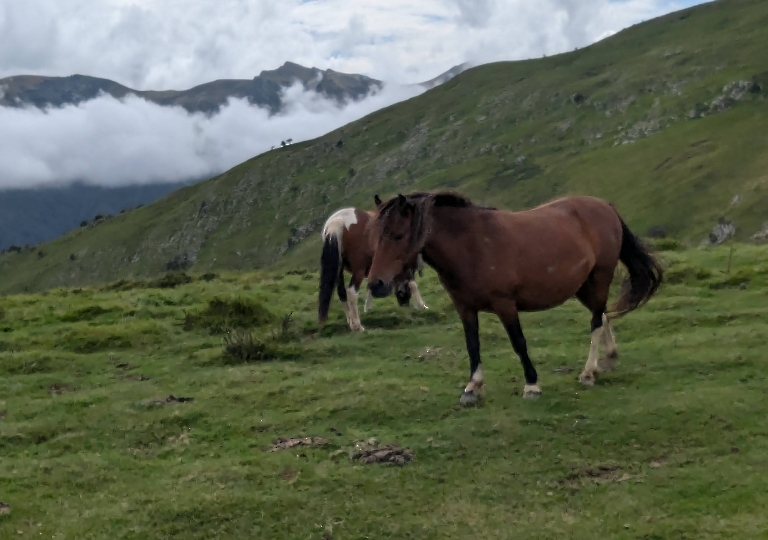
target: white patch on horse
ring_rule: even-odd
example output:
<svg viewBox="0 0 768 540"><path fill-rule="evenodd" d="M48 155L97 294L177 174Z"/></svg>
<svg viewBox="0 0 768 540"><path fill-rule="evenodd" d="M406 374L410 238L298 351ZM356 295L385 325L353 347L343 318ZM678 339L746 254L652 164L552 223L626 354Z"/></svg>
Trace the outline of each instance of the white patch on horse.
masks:
<svg viewBox="0 0 768 540"><path fill-rule="evenodd" d="M547 273L552 273L554 272L556 267L555 266L551 266L547 267Z"/></svg>
<svg viewBox="0 0 768 540"><path fill-rule="evenodd" d="M347 290L348 302L348 307L350 328L353 332L357 330L362 331L364 330L359 316L358 307L358 293L354 286L350 286Z"/></svg>
<svg viewBox="0 0 768 540"><path fill-rule="evenodd" d="M341 237L341 234L345 228L348 229L353 225L357 223L357 216L354 208L346 208L337 211L329 217L324 226L322 232L322 238L324 239L331 235L336 236L340 241Z"/></svg>
<svg viewBox="0 0 768 540"><path fill-rule="evenodd" d="M482 364L480 364L472 375L471 380L465 388L465 392L472 392L476 390L478 391L482 388L483 384L483 373Z"/></svg>
<svg viewBox="0 0 768 540"><path fill-rule="evenodd" d="M593 331L591 335L591 340L590 349L587 362L582 373L579 378L580 382L590 386L594 384L595 374L599 370L598 363L599 346L605 327L601 326Z"/></svg>
<svg viewBox="0 0 768 540"><path fill-rule="evenodd" d="M603 314L603 329L602 340L606 355L610 355L615 353L617 348L615 341L615 337L608 320L607 315Z"/></svg>
<svg viewBox="0 0 768 540"><path fill-rule="evenodd" d="M604 356L598 363L600 371L614 371L616 361L618 358L617 348L614 335L607 317L604 313L603 318L603 332L601 338L601 342L604 349Z"/></svg>
<svg viewBox="0 0 768 540"><path fill-rule="evenodd" d="M420 310L424 310L428 309L421 296L417 285L415 281L411 280L409 283L409 286L412 297L414 300L416 309Z"/></svg>
<svg viewBox="0 0 768 540"><path fill-rule="evenodd" d="M368 313L370 310L372 306L372 302L373 298L370 289L368 289L366 299L364 306L364 313Z"/></svg>

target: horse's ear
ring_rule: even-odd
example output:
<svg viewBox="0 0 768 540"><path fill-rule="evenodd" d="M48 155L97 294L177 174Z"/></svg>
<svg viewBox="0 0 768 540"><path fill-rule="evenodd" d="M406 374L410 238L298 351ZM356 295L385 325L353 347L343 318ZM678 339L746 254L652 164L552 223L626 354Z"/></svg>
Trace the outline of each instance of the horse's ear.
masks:
<svg viewBox="0 0 768 540"><path fill-rule="evenodd" d="M403 206L405 205L407 201L405 197L401 194L398 194L398 201L401 206Z"/></svg>
<svg viewBox="0 0 768 540"><path fill-rule="evenodd" d="M382 202L378 195L375 195L374 197L374 201L377 208L381 206Z"/></svg>

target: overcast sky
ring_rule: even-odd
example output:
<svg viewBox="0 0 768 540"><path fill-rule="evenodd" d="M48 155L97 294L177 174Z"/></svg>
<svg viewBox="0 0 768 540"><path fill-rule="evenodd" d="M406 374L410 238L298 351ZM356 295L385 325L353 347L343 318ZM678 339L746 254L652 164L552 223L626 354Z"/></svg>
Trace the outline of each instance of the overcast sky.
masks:
<svg viewBox="0 0 768 540"><path fill-rule="evenodd" d="M464 61L482 62L528 58L570 50L591 43L631 24L700 2L687 0L207 0L0 0L0 77L25 73L55 75L83 74L109 78L138 89L182 89L218 78L251 78L264 69L274 69L288 60L305 65L363 74L391 82L406 83L425 81Z"/></svg>
<svg viewBox="0 0 768 540"><path fill-rule="evenodd" d="M105 96L76 106L47 110L0 107L0 188L25 188L79 181L107 186L193 179L212 176L266 150L288 137L298 142L319 136L385 106L415 96L418 90L400 84L427 81L457 64L540 57L590 44L630 25L699 2L688 0L117 0L0 0L0 77L21 74L68 75L76 73L108 78L138 89L183 89L219 78L251 78L264 69L274 69L287 61L350 73L362 73L391 83L376 95L342 108L296 86L283 96L288 108L276 117L243 101L234 100L213 117L155 105L135 97L121 101Z"/></svg>

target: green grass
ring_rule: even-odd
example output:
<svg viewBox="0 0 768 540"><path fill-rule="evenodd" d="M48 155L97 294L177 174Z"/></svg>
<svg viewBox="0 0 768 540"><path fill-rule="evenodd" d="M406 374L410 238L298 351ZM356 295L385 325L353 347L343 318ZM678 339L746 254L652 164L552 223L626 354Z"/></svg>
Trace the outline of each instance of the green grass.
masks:
<svg viewBox="0 0 768 540"><path fill-rule="evenodd" d="M333 302L329 324L320 330L315 321L316 273L226 273L212 280L197 279L173 288L155 288L151 282L133 282L131 286L52 290L43 294L0 297L0 500L12 508L0 517L0 538L270 538L572 538L665 539L758 538L766 532L764 469L768 468L765 361L768 326L768 248L747 246L681 250L670 244L662 256L672 279L648 305L614 324L621 357L616 372L601 375L595 388L582 388L575 379L587 358L590 315L574 301L549 312L523 315L523 326L544 394L536 403L522 400L522 371L500 324L492 316L481 317L481 339L487 389L481 406L463 409L457 402L468 373L460 322L431 270L420 283L429 312L397 308L393 298L377 301L361 335L347 332L339 302ZM203 326L183 327L189 313L206 313L214 301L240 306L265 305L276 318L266 326L257 318L251 335L290 355L247 362L223 355L222 338ZM336 452L372 437L413 449L416 461L401 467L359 464ZM328 438L328 447L264 452L273 439L300 436ZM170 395L195 399L187 402L162 402ZM294 318L286 331L280 320L291 312ZM214 311L227 317L249 309Z"/></svg>
<svg viewBox="0 0 768 540"><path fill-rule="evenodd" d="M567 193L589 194L612 200L634 231L644 235L651 227L660 227L687 245L698 245L721 216L735 222L739 240L746 240L763 227L768 196L768 102L768 72L764 59L768 44L768 3L757 0L725 0L709 3L639 24L590 47L548 58L490 64L471 69L423 95L382 110L320 138L260 155L210 180L175 192L159 202L75 231L43 247L43 258L36 249L0 256L0 293L40 291L49 288L152 276L164 271L172 261L190 261L194 272L266 268L316 268L318 234L324 220L338 207L353 205L371 208L374 193L384 196L415 189L457 188L484 203L519 210ZM733 91L724 87L745 80L752 88L725 111L710 111L711 103Z"/></svg>

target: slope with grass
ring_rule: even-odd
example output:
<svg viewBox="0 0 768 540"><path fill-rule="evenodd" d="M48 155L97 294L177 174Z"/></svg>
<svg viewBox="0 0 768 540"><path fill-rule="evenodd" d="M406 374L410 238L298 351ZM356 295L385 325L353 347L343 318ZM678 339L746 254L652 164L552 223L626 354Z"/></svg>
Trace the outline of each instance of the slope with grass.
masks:
<svg viewBox="0 0 768 540"><path fill-rule="evenodd" d="M138 281L124 280L99 288L59 289L38 295L0 296L0 538L210 539L463 538L759 538L766 530L764 469L768 466L765 363L768 326L768 248L736 245L729 264L729 248L663 252L670 281L648 305L614 324L621 356L616 372L601 375L596 386L587 390L575 381L589 350L589 314L575 302L545 313L524 314L522 321L544 393L538 402L522 400L522 370L497 319L481 316L481 336L487 387L484 401L475 409L457 406L468 371L460 322L431 270L421 282L429 312L398 309L393 298L377 301L362 334L349 334L338 302L332 305L330 324L321 331L315 324L316 273L248 273ZM374 438L410 449L415 460L400 467L362 463L348 457L357 442ZM265 452L276 438L321 437L327 445Z"/></svg>
<svg viewBox="0 0 768 540"><path fill-rule="evenodd" d="M334 209L344 205L371 206L372 195L415 189L458 188L488 203L513 209L525 208L566 193L592 194L612 200L633 229L642 234L656 226L679 238L698 245L721 216L736 222L738 238L746 239L760 230L766 218L768 154L768 73L763 56L768 46L768 3L754 0L725 0L696 7L632 27L588 48L544 59L492 64L471 69L418 97L380 111L321 138L264 154L206 182L181 190L152 205L67 235L43 247L47 257L40 260L34 251L0 256L0 292L34 290L60 285L93 283L122 277L153 275L179 263L200 272L216 269L246 269L276 265L282 267L315 266L318 253L317 229Z"/></svg>

